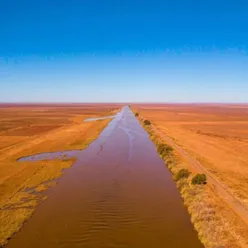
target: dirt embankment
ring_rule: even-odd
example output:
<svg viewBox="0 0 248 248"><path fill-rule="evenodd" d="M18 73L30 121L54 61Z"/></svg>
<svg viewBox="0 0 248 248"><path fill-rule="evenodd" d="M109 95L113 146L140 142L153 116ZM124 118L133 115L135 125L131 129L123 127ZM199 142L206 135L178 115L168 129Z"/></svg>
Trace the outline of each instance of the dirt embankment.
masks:
<svg viewBox="0 0 248 248"><path fill-rule="evenodd" d="M247 213L246 208L227 190L225 185L216 178L198 161L187 152L182 146L178 145L174 137L168 137L159 127L167 125L164 122L162 123L163 116L155 115L155 118L153 115L156 111L149 109L149 111L139 108L133 106L133 111L139 113L139 121L144 124L144 120L148 119L151 123L151 125L143 125L148 132L151 138L158 147L162 144L166 144L174 148L172 154L159 154L164 158L167 165L170 169L175 178L178 172L182 169L188 169L191 173L189 177L180 179L176 182L179 189L184 200L184 202L191 216L191 219L198 233L200 239L206 247L248 247L248 230L246 221ZM191 180L196 173L203 173L207 175L207 185L192 185Z"/></svg>

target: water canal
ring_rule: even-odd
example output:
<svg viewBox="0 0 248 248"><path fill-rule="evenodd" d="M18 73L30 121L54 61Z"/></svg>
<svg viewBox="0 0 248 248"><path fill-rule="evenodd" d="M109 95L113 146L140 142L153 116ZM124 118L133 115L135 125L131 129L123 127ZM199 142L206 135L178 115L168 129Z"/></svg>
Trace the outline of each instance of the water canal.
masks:
<svg viewBox="0 0 248 248"><path fill-rule="evenodd" d="M82 151L71 151L56 153L39 154L22 160L31 160L52 159L56 157L70 156L77 157L75 164L65 172L57 185L46 192L48 198L39 205L34 214L17 234L10 241L7 247L12 248L48 248L52 247L67 248L109 248L114 247L119 248L146 248L183 247L198 248L203 247L199 240L184 206L182 200L170 173L157 153L154 145L150 140L147 133L141 126L128 107L125 108L115 117L97 139L86 149Z"/></svg>

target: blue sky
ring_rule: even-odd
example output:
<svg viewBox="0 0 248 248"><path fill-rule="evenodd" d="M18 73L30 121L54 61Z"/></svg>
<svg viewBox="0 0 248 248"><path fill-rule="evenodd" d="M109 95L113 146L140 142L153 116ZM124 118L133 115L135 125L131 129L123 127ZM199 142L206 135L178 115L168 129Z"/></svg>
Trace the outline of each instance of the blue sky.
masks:
<svg viewBox="0 0 248 248"><path fill-rule="evenodd" d="M233 1L199 1L178 0L164 1L131 1L97 0L85 1L46 1L2 0L0 10L0 102L248 102L248 2L239 0Z"/></svg>

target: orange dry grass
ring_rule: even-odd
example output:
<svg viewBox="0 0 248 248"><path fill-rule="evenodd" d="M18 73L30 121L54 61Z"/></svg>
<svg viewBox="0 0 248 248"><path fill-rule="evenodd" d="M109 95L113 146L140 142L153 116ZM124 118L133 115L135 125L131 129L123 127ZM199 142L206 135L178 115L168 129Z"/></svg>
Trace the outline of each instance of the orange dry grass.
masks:
<svg viewBox="0 0 248 248"><path fill-rule="evenodd" d="M63 105L7 105L0 104L0 149L7 147L12 144L15 144L29 137L44 133L72 123L81 123L85 118L97 116L102 116L106 115L120 107L120 105L106 105L96 104L88 105L84 104L78 105L75 104Z"/></svg>
<svg viewBox="0 0 248 248"><path fill-rule="evenodd" d="M248 128L248 106L244 105L237 106L227 105L167 105L161 106L139 106L139 111L166 135L172 138L182 147L200 162L224 184L225 184L234 195L248 207Z"/></svg>
<svg viewBox="0 0 248 248"><path fill-rule="evenodd" d="M71 166L73 161L51 161L29 162L17 162L16 160L20 157L44 152L77 149L83 149L95 139L106 125L108 124L109 120L93 122L83 123L83 119L93 116L97 116L108 115L118 107L116 106L101 106L103 105L89 106L82 105L73 107L63 106L35 106L28 106L23 107L17 106L13 108L0 108L0 116L1 120L0 127L2 131L0 134L1 139L0 146L0 245L6 243L7 239L20 229L24 221L28 219L33 212L36 205L45 197L39 194L34 194L34 192L41 192L54 184L53 180L57 178L62 174L62 170Z"/></svg>

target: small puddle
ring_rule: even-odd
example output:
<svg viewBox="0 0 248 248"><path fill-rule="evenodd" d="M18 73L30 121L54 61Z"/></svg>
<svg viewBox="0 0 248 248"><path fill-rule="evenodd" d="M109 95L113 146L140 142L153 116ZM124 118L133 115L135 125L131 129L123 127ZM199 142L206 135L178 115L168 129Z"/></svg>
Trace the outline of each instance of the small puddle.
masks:
<svg viewBox="0 0 248 248"><path fill-rule="evenodd" d="M204 246L199 241L183 202L170 173L157 153L156 149L145 130L141 126L128 107L124 107L109 124L95 141L87 149L80 151L69 151L39 154L21 159L34 161L48 159L76 157L76 161L72 167L65 171L58 184L47 191L48 199L42 202L37 208L34 214L17 234L10 241L7 247L45 248L75 248L102 248L119 247L124 248L179 247L201 248Z"/></svg>

